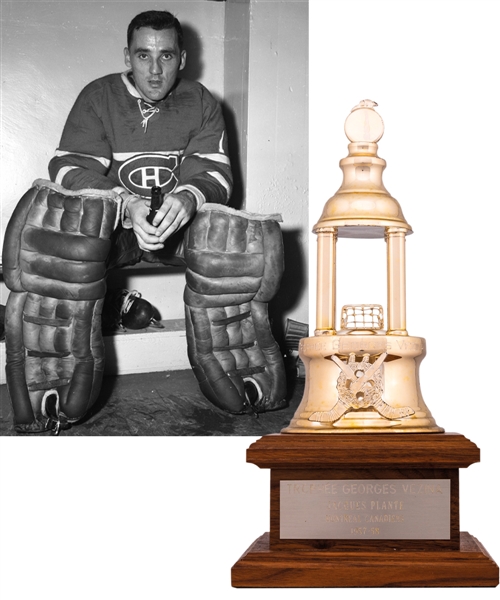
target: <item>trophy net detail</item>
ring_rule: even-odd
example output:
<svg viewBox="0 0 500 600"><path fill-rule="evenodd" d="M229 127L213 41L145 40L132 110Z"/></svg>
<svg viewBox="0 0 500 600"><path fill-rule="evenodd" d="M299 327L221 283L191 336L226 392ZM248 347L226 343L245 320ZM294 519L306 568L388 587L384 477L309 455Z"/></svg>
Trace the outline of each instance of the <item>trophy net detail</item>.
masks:
<svg viewBox="0 0 500 600"><path fill-rule="evenodd" d="M347 305L342 308L341 321L341 330L381 330L384 328L383 307L380 305L354 304L352 305Z"/></svg>

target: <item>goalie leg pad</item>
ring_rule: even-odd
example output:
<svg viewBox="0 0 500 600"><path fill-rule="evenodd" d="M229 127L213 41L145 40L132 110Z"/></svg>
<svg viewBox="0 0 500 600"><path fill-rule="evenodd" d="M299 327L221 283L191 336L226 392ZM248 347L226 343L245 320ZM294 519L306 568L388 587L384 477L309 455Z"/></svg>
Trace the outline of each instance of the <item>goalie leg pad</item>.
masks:
<svg viewBox="0 0 500 600"><path fill-rule="evenodd" d="M69 191L48 181L38 180L19 202L7 227L4 244L4 276L7 287L11 290L6 309L6 365L7 383L14 411L15 429L21 433L41 432L53 428L53 418L44 414L43 404L52 395L57 398L57 419L62 426L81 419L96 400L100 389L104 367L104 349L100 319L105 291L105 263L110 247L110 237L114 229L119 198L113 191L91 190Z"/></svg>
<svg viewBox="0 0 500 600"><path fill-rule="evenodd" d="M278 215L261 216L216 205L206 204L197 214L185 237L186 283L184 297L186 308L186 325L189 359L202 391L211 402L222 409L235 414L251 411L262 412L283 407L286 403L286 381L283 361L279 347L272 334L267 312L267 305L277 292L283 271L283 247Z"/></svg>

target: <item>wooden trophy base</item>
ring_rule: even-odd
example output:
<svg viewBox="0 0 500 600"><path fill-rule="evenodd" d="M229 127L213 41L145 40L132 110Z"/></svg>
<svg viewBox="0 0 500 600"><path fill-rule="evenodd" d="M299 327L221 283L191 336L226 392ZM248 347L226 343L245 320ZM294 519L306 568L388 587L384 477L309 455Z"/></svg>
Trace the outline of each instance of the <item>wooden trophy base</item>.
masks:
<svg viewBox="0 0 500 600"><path fill-rule="evenodd" d="M271 470L271 508L270 531L257 539L232 568L232 585L236 587L269 588L280 587L495 587L499 580L499 568L477 539L459 530L458 470L479 461L479 449L461 434L362 434L319 436L312 434L280 434L265 436L249 447L246 461ZM427 524L432 518L433 507L416 519L424 494L431 495L437 491L441 497L436 500L437 515L447 514L444 530L435 540L427 531L443 530L442 523ZM287 512L286 492L299 496L306 509ZM390 499L399 489L407 490L408 496L397 502ZM400 508L400 515L391 515L386 506ZM309 536L312 522L319 522L319 527ZM388 526L382 519L401 521ZM298 534L294 535L295 519L299 524ZM366 521L381 520L376 527ZM337 527L344 527L345 535L339 534ZM418 521L412 530L410 523L412 519Z"/></svg>
<svg viewBox="0 0 500 600"><path fill-rule="evenodd" d="M460 551L403 551L390 553L386 551L354 551L334 552L293 550L287 551L280 550L272 551L269 544L269 533L265 533L255 541L232 568L232 586L237 587L264 588L307 587L493 587L498 584L498 567L488 553L474 537L465 532L460 534Z"/></svg>

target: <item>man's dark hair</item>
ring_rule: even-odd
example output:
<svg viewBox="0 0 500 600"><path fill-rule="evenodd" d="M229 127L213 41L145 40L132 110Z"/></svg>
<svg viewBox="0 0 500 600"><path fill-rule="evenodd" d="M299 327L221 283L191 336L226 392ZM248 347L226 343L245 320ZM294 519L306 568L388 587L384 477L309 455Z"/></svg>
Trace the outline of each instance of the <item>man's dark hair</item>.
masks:
<svg viewBox="0 0 500 600"><path fill-rule="evenodd" d="M137 29L144 27L148 27L158 31L169 29L175 29L177 36L178 49L183 50L183 30L177 18L168 11L160 11L152 10L138 14L130 23L127 30L127 45L130 49L133 33Z"/></svg>

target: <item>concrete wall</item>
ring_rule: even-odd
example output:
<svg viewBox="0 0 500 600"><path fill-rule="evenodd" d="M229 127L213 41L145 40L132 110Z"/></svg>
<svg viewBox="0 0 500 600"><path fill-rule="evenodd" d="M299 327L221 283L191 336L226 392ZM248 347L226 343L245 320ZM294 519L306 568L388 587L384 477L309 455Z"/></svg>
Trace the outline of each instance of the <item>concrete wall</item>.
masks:
<svg viewBox="0 0 500 600"><path fill-rule="evenodd" d="M252 0L251 4L250 27L247 170L246 189L246 208L256 212L280 212L283 216L283 231L286 261L285 272L280 292L271 307L271 312L281 324L287 316L306 323L308 318L307 287L308 233L308 3L303 2Z"/></svg>
<svg viewBox="0 0 500 600"><path fill-rule="evenodd" d="M69 110L84 85L99 76L124 70L123 55L126 27L136 13L151 9L168 9L180 19L185 29L188 60L183 76L202 81L222 103L231 133L232 157L237 183L233 205L257 212L282 212L284 219L283 226L290 253L289 263L305 263L306 248L297 248L302 242L299 231L307 220L304 211L307 187L307 2L270 2L259 0L152 2L135 0L130 2L55 1L28 1L2 2L2 94L1 227L2 233L17 201L36 178L48 178L47 164L57 146ZM137 279L128 275L124 284L131 288L137 287L160 308L163 318L179 318L184 313L180 296L183 285L183 273L176 273L169 282L169 289L175 288L178 301L166 300L165 288L143 274ZM307 295L302 274L292 301L288 292L283 295L291 300L284 304L277 298L277 313L282 321L287 316L301 320L307 320ZM0 302L5 303L5 289L0 289ZM283 290L290 288L286 277Z"/></svg>

